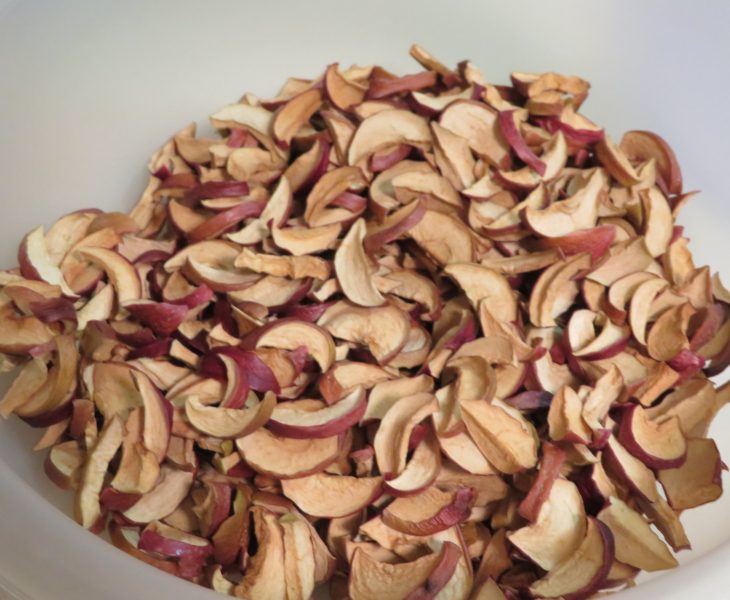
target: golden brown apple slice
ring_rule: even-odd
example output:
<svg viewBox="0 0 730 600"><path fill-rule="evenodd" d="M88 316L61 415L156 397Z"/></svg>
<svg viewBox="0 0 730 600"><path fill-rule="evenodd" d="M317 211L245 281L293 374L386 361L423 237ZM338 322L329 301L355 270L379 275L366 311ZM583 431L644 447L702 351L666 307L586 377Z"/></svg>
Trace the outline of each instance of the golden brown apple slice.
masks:
<svg viewBox="0 0 730 600"><path fill-rule="evenodd" d="M553 568L547 575L530 586L530 591L538 597L547 598L562 598L566 600L581 600L590 597L602 587L605 582L614 559L614 541L610 530L602 522L589 517L585 536L575 552L564 561Z"/></svg>
<svg viewBox="0 0 730 600"><path fill-rule="evenodd" d="M242 347L251 349L268 347L294 350L303 346L307 348L308 352L315 360L323 372L327 371L335 360L335 350L334 343L329 333L321 326L291 318L286 318L273 321L253 332L243 340Z"/></svg>
<svg viewBox="0 0 730 600"><path fill-rule="evenodd" d="M681 510L696 507L716 500L722 493L722 463L715 441L708 439L689 439L687 443L687 453L685 462L679 467L661 470L658 474L658 478L664 489L669 503L674 510Z"/></svg>
<svg viewBox="0 0 730 600"><path fill-rule="evenodd" d="M0 416L7 419L14 411L30 402L46 382L48 378L48 368L45 361L39 358L35 358L27 362L22 368L4 395L0 404Z"/></svg>
<svg viewBox="0 0 730 600"><path fill-rule="evenodd" d="M130 411L125 426L125 433L122 445L122 456L114 477L110 484L117 492L129 494L144 494L150 491L156 484L160 470L160 462L154 452L142 444L144 411L142 407L138 407Z"/></svg>
<svg viewBox="0 0 730 600"><path fill-rule="evenodd" d="M296 256L302 256L321 253L332 248L338 238L342 228L341 223L334 223L318 227L290 227L280 228L275 226L271 229L273 242L280 248Z"/></svg>
<svg viewBox="0 0 730 600"><path fill-rule="evenodd" d="M360 385L365 389L370 389L383 382L394 379L394 375L389 371L379 366L367 363L344 360L338 361L325 373L321 377L319 383L319 389L326 402L333 404L346 396Z"/></svg>
<svg viewBox="0 0 730 600"><path fill-rule="evenodd" d="M658 171L671 194L680 194L682 190L682 177L681 170L673 150L663 138L653 132L633 130L625 133L621 140L619 147L629 160L636 163L640 163L652 159L656 161Z"/></svg>
<svg viewBox="0 0 730 600"><path fill-rule="evenodd" d="M401 350L408 340L410 333L410 322L407 315L395 306L389 305L369 308L356 306L344 301L340 301L328 308L317 323L321 327L337 338L366 346L380 364L387 364Z"/></svg>
<svg viewBox="0 0 730 600"><path fill-rule="evenodd" d="M549 238L556 238L570 234L579 230L593 228L596 224L601 193L606 185L606 176L600 168L593 173L585 186L568 199L557 202L542 210L526 208L523 217L527 225L537 234Z"/></svg>
<svg viewBox="0 0 730 600"><path fill-rule="evenodd" d="M472 185L475 180L474 172L475 160L467 140L463 137L443 127L436 122L432 122L431 127L434 140L434 154L437 167L454 187L458 190L462 190Z"/></svg>
<svg viewBox="0 0 730 600"><path fill-rule="evenodd" d="M391 407L402 398L414 395L423 392L429 393L433 391L433 379L427 375L422 374L413 377L396 379L379 383L374 386L369 395L366 411L362 418L361 422L365 423L369 421L382 419Z"/></svg>
<svg viewBox="0 0 730 600"><path fill-rule="evenodd" d="M458 101L449 105L440 116L439 122L441 126L466 139L473 150L491 164L503 168L508 168L510 161L510 148L498 126L497 119L497 113L484 104L476 101Z"/></svg>
<svg viewBox="0 0 730 600"><path fill-rule="evenodd" d="M360 165L366 159L377 151L400 144L405 144L429 148L432 142L431 132L425 119L406 110L388 110L373 115L365 119L358 127L348 149L347 159L348 165Z"/></svg>
<svg viewBox="0 0 730 600"><path fill-rule="evenodd" d="M188 494L193 482L194 473L173 469L167 466L162 466L160 473L160 477L156 486L149 492L145 494L130 508L123 512L124 517L133 523L147 523L165 518L175 510Z"/></svg>
<svg viewBox="0 0 730 600"><path fill-rule="evenodd" d="M402 473L396 477L385 482L387 490L395 496L404 496L414 494L423 490L434 482L441 468L440 449L438 441L435 435L429 431L423 441L417 446Z"/></svg>
<svg viewBox="0 0 730 600"><path fill-rule="evenodd" d="M609 500L610 504L598 514L598 519L605 523L611 531L615 539L615 545L616 559L622 562L650 572L672 568L678 564L667 547L650 527L648 522L638 513L630 508L627 504L618 498L612 496Z"/></svg>
<svg viewBox="0 0 730 600"><path fill-rule="evenodd" d="M78 250L79 255L103 269L106 273L117 294L118 302L123 303L142 298L142 287L138 273L132 264L115 251L104 248L85 247Z"/></svg>
<svg viewBox="0 0 730 600"><path fill-rule="evenodd" d="M642 344L646 344L646 328L652 308L652 304L656 296L662 291L668 287L668 282L662 278L656 277L651 277L642 282L635 289L631 298L629 312L629 321L633 335L638 342Z"/></svg>
<svg viewBox="0 0 730 600"><path fill-rule="evenodd" d="M304 410L298 410L295 402L286 407L280 406L274 407L268 426L269 430L280 436L299 439L320 438L327 438L347 431L350 427L359 422L365 412L367 402L365 391L362 387L358 386L345 397L331 405L316 411Z"/></svg>
<svg viewBox="0 0 730 600"><path fill-rule="evenodd" d="M257 472L269 475L281 479L301 477L322 471L337 459L342 450L344 440L339 436L316 439L301 439L287 438L276 436L266 429L262 428L236 440L236 445L244 460Z"/></svg>
<svg viewBox="0 0 730 600"><path fill-rule="evenodd" d="M555 325L555 317L565 312L572 304L579 291L577 285L573 279L578 273L590 266L590 257L589 253L584 253L554 264L541 274L531 293L529 305L530 321L538 327L547 327Z"/></svg>
<svg viewBox="0 0 730 600"><path fill-rule="evenodd" d="M674 219L668 201L659 189L655 187L640 191L641 200L644 217L644 237L647 248L653 257L658 257L665 253L674 234Z"/></svg>
<svg viewBox="0 0 730 600"><path fill-rule="evenodd" d="M234 595L243 598L261 598L261 600L287 600L287 588L285 563L286 559L283 529L276 514L261 507L254 507L251 512L253 518L258 546L258 550L250 559L250 563L243 578L234 590Z"/></svg>
<svg viewBox="0 0 730 600"><path fill-rule="evenodd" d="M124 431L123 421L117 417L113 417L103 428L95 445L89 452L83 468L75 501L75 517L82 526L88 529L94 526L102 514L99 498L109 464L121 445Z"/></svg>
<svg viewBox="0 0 730 600"><path fill-rule="evenodd" d="M556 479L553 484L547 497L541 506L535 523L519 529L509 534L508 539L533 561L546 571L550 571L574 553L582 542L586 532L587 523L583 500L575 484L563 479Z"/></svg>
<svg viewBox="0 0 730 600"><path fill-rule="evenodd" d="M659 498L655 476L651 470L642 462L627 451L612 435L608 440L603 452L603 463L609 473L630 488L634 494L650 502L656 502Z"/></svg>
<svg viewBox="0 0 730 600"><path fill-rule="evenodd" d="M307 256L275 256L267 254L254 252L244 247L241 253L234 261L234 266L256 272L281 277L286 277L294 279L301 279L309 277L325 281L330 275L330 267L328 263L319 257Z"/></svg>
<svg viewBox="0 0 730 600"><path fill-rule="evenodd" d="M268 391L261 402L247 403L246 408L231 408L207 406L202 403L199 397L189 395L185 399L185 412L188 419L195 428L208 435L222 439L230 439L244 436L261 427L268 421L276 405L276 395Z"/></svg>
<svg viewBox="0 0 730 600"><path fill-rule="evenodd" d="M434 598L454 573L461 551L455 544L448 542L442 545L440 552L428 554L410 562L391 565L377 561L361 549L356 550L352 558L349 585L349 594L352 600L378 600L385 597L395 600L405 600L421 598ZM428 585L434 591L423 596L423 590Z"/></svg>
<svg viewBox="0 0 730 600"><path fill-rule="evenodd" d="M424 392L401 398L386 412L379 425L373 444L376 458L380 472L385 476L398 476L406 466L406 456L411 433L416 425L439 408L436 399L432 394Z"/></svg>
<svg viewBox="0 0 730 600"><path fill-rule="evenodd" d="M618 440L628 451L650 468L659 469L668 469L680 467L686 458L687 448L687 442L676 417L666 417L660 421L654 421L650 420L644 408L638 405L631 405L623 411L619 428Z"/></svg>
<svg viewBox="0 0 730 600"><path fill-rule="evenodd" d="M341 72L337 63L328 66L324 79L324 89L330 102L337 108L341 110L346 110L354 105L360 104L365 96L366 88L349 79Z"/></svg>
<svg viewBox="0 0 730 600"><path fill-rule="evenodd" d="M513 473L533 467L537 462L537 435L532 424L523 417L520 412L495 399L492 403L481 401L470 401L461 403L461 412L469 434L490 463L503 473Z"/></svg>
<svg viewBox="0 0 730 600"><path fill-rule="evenodd" d="M453 492L444 492L435 487L430 487L419 493L411 496L398 498L384 509L382 516L383 521L387 526L399 531L410 535L423 536L430 535L450 528L466 520L469 515L475 496L474 491L468 488L459 488Z"/></svg>
<svg viewBox="0 0 730 600"><path fill-rule="evenodd" d="M608 136L604 136L595 146L596 156L605 169L609 172L611 176L624 186L632 186L640 182L640 180L635 170L624 153Z"/></svg>
<svg viewBox="0 0 730 600"><path fill-rule="evenodd" d="M621 278L631 274L645 270L652 262L652 257L647 248L643 236L636 239L614 244L609 251L609 256L588 274L587 278L608 287Z"/></svg>
<svg viewBox="0 0 730 600"><path fill-rule="evenodd" d="M78 297L69 286L58 266L60 259L56 263L49 252L47 241L44 235L44 228L40 226L25 236L18 250L18 261L22 275L29 279L44 281L52 285L58 285L65 295L73 298Z"/></svg>
<svg viewBox="0 0 730 600"><path fill-rule="evenodd" d="M309 120L316 111L320 108L322 101L322 90L314 88L305 91L291 99L276 113L272 123L272 132L275 140L287 148L292 139L296 134Z"/></svg>
<svg viewBox="0 0 730 600"><path fill-rule="evenodd" d="M513 290L504 276L487 267L471 263L452 263L445 267L444 272L454 279L462 289L475 309L482 301L494 316L503 321L511 322L515 320L517 315L517 302Z"/></svg>
<svg viewBox="0 0 730 600"><path fill-rule="evenodd" d="M341 289L347 298L357 305L369 307L382 305L385 301L375 285L372 278L375 268L365 253L363 244L366 234L366 227L364 219L358 219L350 228L335 254L334 266Z"/></svg>
<svg viewBox="0 0 730 600"><path fill-rule="evenodd" d="M474 243L472 231L460 220L452 215L433 210L427 210L419 222L409 230L408 235L439 264L446 265L456 262L472 262L474 253ZM444 232L440 235L434 236L435 231Z"/></svg>
<svg viewBox="0 0 730 600"><path fill-rule="evenodd" d="M582 415L587 425L594 431L594 435L604 427L604 421L610 409L614 402L618 401L621 391L623 390L624 382L621 372L615 365L611 365L607 371L596 381L592 390L590 391L583 404Z"/></svg>
<svg viewBox="0 0 730 600"><path fill-rule="evenodd" d="M294 514L287 514L279 518L279 524L283 534L284 556L284 574L286 585L286 600L307 600L312 597L315 585L315 576L316 570L314 550L311 529L305 520Z"/></svg>
<svg viewBox="0 0 730 600"><path fill-rule="evenodd" d="M555 441L562 441L580 444L589 444L592 439L592 431L583 418L583 402L579 395L571 388L563 385L553 397L548 414L548 421L550 438Z"/></svg>
<svg viewBox="0 0 730 600"><path fill-rule="evenodd" d="M667 310L658 318L649 331L647 338L647 349L650 356L656 360L663 361L671 361L681 350L689 348L689 341L686 333L690 319L696 311L689 301Z"/></svg>
<svg viewBox="0 0 730 600"><path fill-rule="evenodd" d="M383 493L382 477L358 477L334 475L320 473L301 478L282 480L282 493L289 498L306 514L315 517L333 518L346 516L354 513L369 505Z"/></svg>

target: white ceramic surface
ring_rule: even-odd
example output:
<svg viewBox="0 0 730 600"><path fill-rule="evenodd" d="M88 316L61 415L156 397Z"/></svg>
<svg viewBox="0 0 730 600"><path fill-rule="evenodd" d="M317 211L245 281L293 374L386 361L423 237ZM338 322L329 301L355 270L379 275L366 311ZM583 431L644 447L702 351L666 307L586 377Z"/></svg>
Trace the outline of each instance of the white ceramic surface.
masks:
<svg viewBox="0 0 730 600"><path fill-rule="evenodd" d="M648 128L663 134L677 150L688 187L704 190L684 212L680 222L686 226L698 264L710 264L730 281L729 250L730 205L726 192L729 128L725 107L730 91L726 63L730 55L730 3L714 0L698 3L653 0L571 1L488 1L308 0L299 2L226 0L26 1L0 0L0 265L14 265L17 242L25 231L73 209L92 206L120 210L130 207L141 189L147 157L165 137L190 120L202 121L210 111L248 91L270 95L288 75L315 75L330 62L380 63L405 73L418 67L407 58L408 45L416 40L448 63L471 57L493 81L506 81L510 70L555 70L583 75L594 84L585 112L617 138L625 129ZM13 421L0 424L0 585L8 588L0 597L52 600L204 599L216 596L133 560L77 526L61 512L71 504L68 496L57 492L41 473L41 457L29 453L38 433ZM730 598L730 493L715 504L692 511L683 518L696 550L679 555L684 566L619 596L623 599L653 598L676 599L699 595L707 599ZM719 418L713 431L726 458L730 456L730 410Z"/></svg>

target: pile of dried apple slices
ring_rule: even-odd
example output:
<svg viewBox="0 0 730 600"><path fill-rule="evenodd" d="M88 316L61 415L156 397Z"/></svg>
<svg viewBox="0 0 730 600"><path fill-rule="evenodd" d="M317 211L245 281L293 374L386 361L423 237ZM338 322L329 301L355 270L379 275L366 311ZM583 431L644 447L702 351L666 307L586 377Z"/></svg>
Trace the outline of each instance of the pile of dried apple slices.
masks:
<svg viewBox="0 0 730 600"><path fill-rule="evenodd" d="M575 75L512 73L511 86L493 85L467 60L452 71L415 45L410 52L424 70L399 77L379 67L329 67L315 80L289 79L276 97L266 100L248 94L210 116L219 138L197 137L194 124L179 131L151 158L149 183L129 215L82 209L28 234L19 246L19 268L0 272L0 346L2 371L18 370L0 405L2 417L14 414L43 432L35 450L48 450L45 469L52 481L75 492L75 517L84 528L107 533L118 548L170 574L249 600L307 600L322 583L337 600L587 598L600 591L631 586L637 573L675 567L674 552L690 547L679 514L721 496L723 464L707 429L730 392L708 380L730 364L730 293L706 266L696 268L676 214L688 198L674 153L658 134L631 130L617 144L579 111L590 85Z"/></svg>

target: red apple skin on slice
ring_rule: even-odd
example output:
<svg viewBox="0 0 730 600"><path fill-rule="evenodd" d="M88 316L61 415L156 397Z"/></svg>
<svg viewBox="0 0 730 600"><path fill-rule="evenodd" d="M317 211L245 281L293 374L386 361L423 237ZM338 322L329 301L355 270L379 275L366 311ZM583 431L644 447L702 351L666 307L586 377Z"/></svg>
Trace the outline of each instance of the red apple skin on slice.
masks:
<svg viewBox="0 0 730 600"><path fill-rule="evenodd" d="M425 490L421 494L397 499L383 511L383 520L386 525L409 535L430 535L447 529L464 521L468 517L474 498L474 491L469 488L459 488L453 493L444 492L432 487Z"/></svg>
<svg viewBox="0 0 730 600"><path fill-rule="evenodd" d="M519 506L518 511L521 516L531 522L536 520L542 505L548 496L555 480L560 474L566 458L565 452L559 446L545 442L542 446L543 453L540 467L537 477L533 483L527 495Z"/></svg>

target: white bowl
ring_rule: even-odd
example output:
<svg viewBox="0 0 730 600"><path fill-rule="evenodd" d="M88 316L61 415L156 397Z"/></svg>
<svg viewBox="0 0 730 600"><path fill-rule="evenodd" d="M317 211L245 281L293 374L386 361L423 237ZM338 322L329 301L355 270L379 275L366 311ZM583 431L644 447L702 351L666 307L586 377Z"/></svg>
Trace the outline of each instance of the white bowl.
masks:
<svg viewBox="0 0 730 600"><path fill-rule="evenodd" d="M656 0L597 2L398 1L394 0L281 2L156 0L37 2L0 1L0 264L11 267L21 235L39 223L49 224L66 211L92 206L118 210L129 209L143 185L147 157L170 133L191 120L203 121L209 112L248 91L271 95L288 75L314 76L329 62L379 63L405 73L418 68L406 55L411 41L419 42L448 63L471 57L493 81L506 81L511 70L533 71L554 70L583 75L594 84L585 112L617 138L626 129L646 128L657 131L671 142L680 158L687 188L702 188L703 194L689 204L682 216L698 264L710 264L730 281L728 265L730 206L727 189L729 128L725 109L730 90L727 75L729 3L687 3ZM215 598L212 593L168 576L130 558L79 527L64 515L71 498L56 491L41 472L41 457L29 451L39 434L14 420L0 425L0 574L7 596L40 600L90 599ZM695 550L679 554L683 566L618 596L622 598L685 598L694 593L709 599L730 598L730 494L714 504L691 511L683 517ZM721 415L713 430L725 457L730 457L730 411Z"/></svg>

